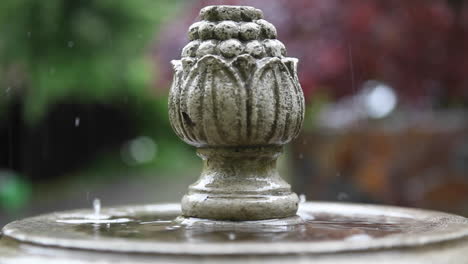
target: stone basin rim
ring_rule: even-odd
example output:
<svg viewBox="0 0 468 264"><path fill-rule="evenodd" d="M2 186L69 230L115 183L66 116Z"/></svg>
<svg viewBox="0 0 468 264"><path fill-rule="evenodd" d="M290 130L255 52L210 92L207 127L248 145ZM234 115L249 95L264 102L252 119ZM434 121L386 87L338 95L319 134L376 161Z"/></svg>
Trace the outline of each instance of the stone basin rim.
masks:
<svg viewBox="0 0 468 264"><path fill-rule="evenodd" d="M92 210L73 210L42 215L13 222L5 226L2 231L5 237L21 242L42 246L106 252L165 255L237 255L241 256L252 255L285 255L360 252L371 250L388 250L400 248L419 248L445 242L455 242L461 239L468 238L468 219L461 216L435 211L389 206L346 203L320 202L301 203L300 212L311 213L333 213L345 215L350 214L357 216L384 216L405 218L405 217L424 222L434 224L433 230L417 233L389 235L381 238L374 238L367 241L346 241L340 240L303 242L305 241L271 242L225 242L221 243L205 242L201 243L181 242L162 242L138 240L129 240L118 238L101 237L94 239L90 236L86 238L82 237L76 237L76 233L62 229L54 222L58 217L71 216L77 214L88 213ZM154 213L169 214L180 213L180 204L154 204L103 208L103 213L114 212L122 214ZM231 224L236 222L225 221Z"/></svg>

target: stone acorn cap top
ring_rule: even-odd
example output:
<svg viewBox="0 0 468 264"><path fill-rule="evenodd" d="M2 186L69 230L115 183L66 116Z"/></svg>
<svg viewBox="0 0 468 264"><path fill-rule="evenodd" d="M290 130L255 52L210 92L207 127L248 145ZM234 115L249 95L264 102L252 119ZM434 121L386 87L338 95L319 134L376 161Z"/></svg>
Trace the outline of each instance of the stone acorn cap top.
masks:
<svg viewBox="0 0 468 264"><path fill-rule="evenodd" d="M286 56L286 49L283 43L276 39L277 35L276 27L264 19L262 11L253 7L243 6L210 6L203 8L200 12L200 17L202 20L191 25L188 31L188 36L191 41L183 49L181 54L183 58L191 57L200 58L206 55L221 55L225 58L231 58L243 54L249 54L258 59L266 57L282 57Z"/></svg>
<svg viewBox="0 0 468 264"><path fill-rule="evenodd" d="M200 10L200 16L203 20L212 21L217 21L230 20L240 22L250 22L254 20L263 19L263 12L259 9L253 7L247 6L242 6L220 5L211 5L213 6L208 6Z"/></svg>

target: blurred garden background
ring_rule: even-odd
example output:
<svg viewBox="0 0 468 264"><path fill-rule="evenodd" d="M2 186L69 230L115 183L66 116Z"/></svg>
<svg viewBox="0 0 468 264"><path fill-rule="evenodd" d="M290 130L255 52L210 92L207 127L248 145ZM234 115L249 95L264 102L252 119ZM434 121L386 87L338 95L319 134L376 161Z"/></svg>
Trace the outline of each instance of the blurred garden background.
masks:
<svg viewBox="0 0 468 264"><path fill-rule="evenodd" d="M0 5L0 226L14 219L46 212L91 206L93 198L100 198L104 206L126 204L178 201L187 188L198 176L201 164L193 149L180 141L171 130L167 114L167 96L172 77L170 60L179 58L182 47L188 42L186 31L197 19L198 11L206 5L217 4L251 5L264 10L265 18L277 27L279 39L287 46L289 56L300 58L299 77L306 97L307 111L303 132L287 149L281 161L281 171L297 193L306 195L307 199L388 204L434 209L468 215L468 1L462 0L225 0L78 0L1 0Z"/></svg>

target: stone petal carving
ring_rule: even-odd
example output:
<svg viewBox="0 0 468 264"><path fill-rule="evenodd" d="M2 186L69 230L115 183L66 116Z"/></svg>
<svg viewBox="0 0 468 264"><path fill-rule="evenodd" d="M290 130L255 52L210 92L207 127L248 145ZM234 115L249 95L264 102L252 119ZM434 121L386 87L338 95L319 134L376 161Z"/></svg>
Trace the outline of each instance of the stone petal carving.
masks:
<svg viewBox="0 0 468 264"><path fill-rule="evenodd" d="M252 75L252 74L255 70L257 66L257 63L255 58L250 55L246 54L243 54L233 59L230 63L231 66L238 72L244 83L246 83L251 79Z"/></svg>
<svg viewBox="0 0 468 264"><path fill-rule="evenodd" d="M282 145L288 142L297 135L297 130L299 130L302 123L303 110L301 107L303 98L301 91L298 91L298 85L295 85L296 76L292 76L284 62L278 58L268 58L259 62L258 68L255 73L250 84L252 94L249 97L251 105L250 123L252 127L250 134L252 143L264 145Z"/></svg>
<svg viewBox="0 0 468 264"><path fill-rule="evenodd" d="M176 74L177 80L173 81L179 86L173 85L171 89L170 107L175 109L171 114L171 120L173 117L173 126L179 136L186 142L195 146L201 146L234 145L245 138L246 125L245 108L246 93L244 84L240 77L240 74L225 61L218 56L210 55L206 55L197 62L190 70L184 80L183 73Z"/></svg>
<svg viewBox="0 0 468 264"><path fill-rule="evenodd" d="M178 135L187 143L198 147L205 146L237 146L260 145L282 145L293 139L300 130L304 115L302 91L297 81L297 60L272 57L257 60L250 55L244 54L228 61L219 55L205 55L195 63L191 58L173 62L175 66L175 77L170 96L170 114L174 129Z"/></svg>

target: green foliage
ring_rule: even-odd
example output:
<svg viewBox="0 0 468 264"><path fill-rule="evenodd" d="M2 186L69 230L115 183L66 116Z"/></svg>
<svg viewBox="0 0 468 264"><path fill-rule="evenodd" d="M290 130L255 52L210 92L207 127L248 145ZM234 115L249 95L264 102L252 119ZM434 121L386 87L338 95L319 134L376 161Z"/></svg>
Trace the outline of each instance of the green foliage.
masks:
<svg viewBox="0 0 468 264"><path fill-rule="evenodd" d="M168 12L176 6L177 1L163 0L73 0L1 0L0 5L0 79L1 93L10 92L20 94L26 102L25 117L28 121L38 121L47 110L48 106L64 98L89 102L106 102L125 95L144 96L151 79L151 69L148 57L145 57L145 50L155 35L158 25Z"/></svg>
<svg viewBox="0 0 468 264"><path fill-rule="evenodd" d="M31 187L29 183L21 178L20 176L12 172L6 171L0 171L0 208L6 209L7 211L12 212L16 211L22 207L26 204L31 194Z"/></svg>

